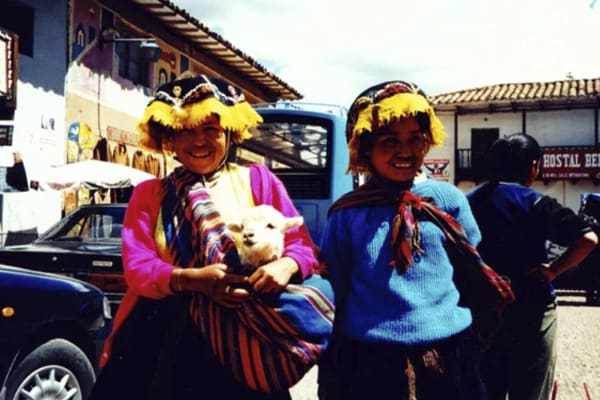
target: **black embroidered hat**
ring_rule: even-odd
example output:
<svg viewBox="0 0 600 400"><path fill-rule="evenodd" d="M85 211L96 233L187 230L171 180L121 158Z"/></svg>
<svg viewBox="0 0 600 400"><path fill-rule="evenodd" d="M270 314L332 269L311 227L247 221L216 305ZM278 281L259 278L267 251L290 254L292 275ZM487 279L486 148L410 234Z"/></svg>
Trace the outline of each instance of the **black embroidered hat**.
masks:
<svg viewBox="0 0 600 400"><path fill-rule="evenodd" d="M430 122L431 145L440 146L447 135L428 100L424 92L416 84L403 81L387 81L370 87L359 94L350 107L346 127L346 139L348 144L350 156L348 171L355 172L368 172L368 166L361 162L359 154L360 142L360 136L364 134L371 134L381 128L390 125L395 121L405 117L414 116L418 113L426 113Z"/></svg>
<svg viewBox="0 0 600 400"><path fill-rule="evenodd" d="M245 100L244 96L239 88L219 78L209 77L205 75L181 79L160 86L146 108L143 116L136 126L140 136L139 145L148 149L159 152L170 151L165 145L168 131L199 126L211 115L217 115L222 127L231 133L231 141L237 144L251 137L248 129L255 126L263 120L260 116Z"/></svg>

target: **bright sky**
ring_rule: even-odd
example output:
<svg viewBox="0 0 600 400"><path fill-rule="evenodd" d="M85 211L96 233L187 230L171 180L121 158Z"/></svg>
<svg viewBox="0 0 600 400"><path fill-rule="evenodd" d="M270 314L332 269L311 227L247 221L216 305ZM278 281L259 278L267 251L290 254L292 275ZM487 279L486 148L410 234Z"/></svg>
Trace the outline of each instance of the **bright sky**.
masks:
<svg viewBox="0 0 600 400"><path fill-rule="evenodd" d="M564 80L569 72L575 78L600 78L600 0L311 0L171 0L303 94L305 101L349 105L359 92L372 85L386 80L401 79L418 83L429 95L501 83Z"/></svg>

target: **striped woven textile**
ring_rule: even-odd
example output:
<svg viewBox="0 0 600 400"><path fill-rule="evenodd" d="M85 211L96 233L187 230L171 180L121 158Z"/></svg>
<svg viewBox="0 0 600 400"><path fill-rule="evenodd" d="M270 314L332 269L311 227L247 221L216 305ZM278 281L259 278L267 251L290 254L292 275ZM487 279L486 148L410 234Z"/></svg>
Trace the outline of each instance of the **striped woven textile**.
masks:
<svg viewBox="0 0 600 400"><path fill-rule="evenodd" d="M209 344L220 364L229 369L237 380L254 390L265 392L285 390L300 380L305 373L318 361L321 354L326 348L331 334L334 314L333 291L328 281L314 274L301 284L290 284L283 293L276 295L255 295L240 308L228 309L199 294L194 296L190 307L192 318ZM219 262L241 268L234 241L205 189L194 187L188 191L192 221L192 248L202 249L201 266Z"/></svg>

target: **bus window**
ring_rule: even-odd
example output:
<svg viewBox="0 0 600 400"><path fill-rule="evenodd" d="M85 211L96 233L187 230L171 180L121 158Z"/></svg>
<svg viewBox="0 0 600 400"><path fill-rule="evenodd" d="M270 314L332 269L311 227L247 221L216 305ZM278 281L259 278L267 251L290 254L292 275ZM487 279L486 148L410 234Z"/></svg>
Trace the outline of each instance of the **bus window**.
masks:
<svg viewBox="0 0 600 400"><path fill-rule="evenodd" d="M326 222L328 208L337 198L352 189L353 180L351 175L346 174L348 155L344 132L346 120L345 109L337 106L291 102L286 104L268 103L254 106L263 119L263 123L251 130L252 138L243 142L237 150L235 157L238 163L260 163L266 165L284 184L297 209L303 217L314 241L318 243Z"/></svg>
<svg viewBox="0 0 600 400"><path fill-rule="evenodd" d="M330 147L329 142L332 135L332 121L325 119L286 115L264 116L265 121L256 128L251 129L253 137L243 144L237 155L238 162L259 162L268 166L284 183L292 198L315 198L324 199L330 197Z"/></svg>
<svg viewBox="0 0 600 400"><path fill-rule="evenodd" d="M329 132L327 124L322 121L284 122L273 121L265 122L258 127L251 130L253 136L252 141L254 145L259 147L258 152L266 156L265 161L270 168L293 168L322 169L326 167L327 163L328 147L327 147Z"/></svg>

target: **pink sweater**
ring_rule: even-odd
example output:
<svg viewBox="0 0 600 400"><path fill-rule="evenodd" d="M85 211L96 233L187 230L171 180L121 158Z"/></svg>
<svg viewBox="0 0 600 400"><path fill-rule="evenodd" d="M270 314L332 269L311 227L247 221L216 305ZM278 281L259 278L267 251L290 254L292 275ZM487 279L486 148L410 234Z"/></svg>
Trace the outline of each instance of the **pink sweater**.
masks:
<svg viewBox="0 0 600 400"><path fill-rule="evenodd" d="M103 367L108 359L115 333L130 313L139 296L160 299L173 294L169 284L172 271L177 267L160 258L154 238L155 229L161 205L161 179L153 179L140 184L134 189L128 205L122 232L123 246L123 261L125 277L128 287L116 314L112 333L106 342L100 361L100 366ZM280 210L284 216L299 216L281 181L264 166L258 164L250 166L250 183L255 204L269 204ZM298 264L304 278L317 271L316 248L310 237L306 226L289 230L285 236L284 256L292 257Z"/></svg>

